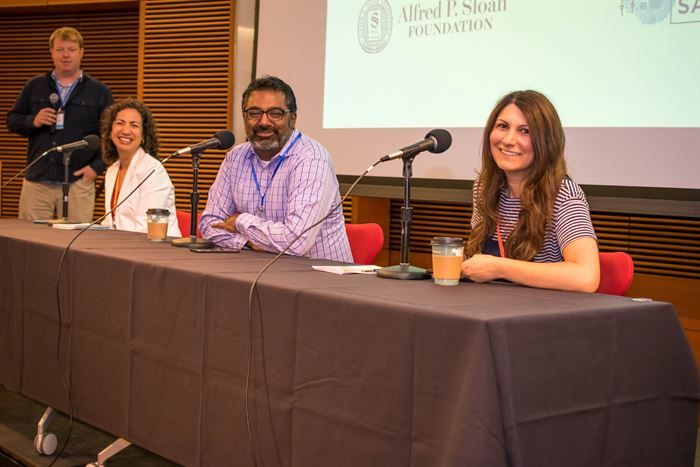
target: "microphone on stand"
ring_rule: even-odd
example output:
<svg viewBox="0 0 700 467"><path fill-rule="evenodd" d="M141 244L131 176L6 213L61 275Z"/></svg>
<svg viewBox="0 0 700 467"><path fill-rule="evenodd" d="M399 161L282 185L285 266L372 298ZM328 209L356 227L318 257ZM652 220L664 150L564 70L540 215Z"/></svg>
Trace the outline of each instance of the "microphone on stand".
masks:
<svg viewBox="0 0 700 467"><path fill-rule="evenodd" d="M62 183L63 201L63 214L61 218L48 221L48 223L51 227L54 224L72 224L68 217L68 208L70 184L70 171L69 166L71 153L75 150L87 148L94 151L100 147L101 141L100 137L93 135L87 135L81 140L75 142L62 145L50 149L45 153L56 152L63 153L63 179Z"/></svg>
<svg viewBox="0 0 700 467"><path fill-rule="evenodd" d="M197 238L196 233L199 197L198 186L199 157L201 153L208 149L227 149L234 145L235 139L233 132L226 130L216 132L213 138L179 150L174 152L170 157L177 156L188 153L192 155L192 171L193 177L192 186L192 190L190 194L191 207L190 228L190 233L189 237L174 239L171 244L177 247L186 247L192 249L209 249L213 247L213 242L209 240L201 238Z"/></svg>
<svg viewBox="0 0 700 467"><path fill-rule="evenodd" d="M452 140L451 134L447 130L441 129L435 129L426 134L425 139L419 142L400 149L400 150L382 157L379 161L384 162L399 158L412 157L422 152L427 151L433 153L441 153L447 150L451 146Z"/></svg>
<svg viewBox="0 0 700 467"><path fill-rule="evenodd" d="M213 138L176 151L171 155L176 156L184 154L199 154L208 149L227 149L234 145L235 138L232 132L227 130L223 130L216 133Z"/></svg>
<svg viewBox="0 0 700 467"><path fill-rule="evenodd" d="M446 151L451 146L452 140L451 134L443 129L434 129L427 134L424 140L409 146L405 147L394 153L385 156L379 161L383 162L399 158L403 159L403 170L404 204L401 209L401 241L400 264L383 268L377 271L377 277L399 279L428 279L431 275L424 269L411 266L408 260L409 250L410 227L412 219L412 208L410 204L410 181L412 174L412 163L415 156L420 153L426 151L434 153L440 153Z"/></svg>
<svg viewBox="0 0 700 467"><path fill-rule="evenodd" d="M78 141L57 146L49 149L41 154L19 172L1 185L0 190L6 186L18 177L23 174L36 163L48 154L52 152L69 153L78 149L84 149L86 148L92 151L99 149L101 142L100 136L94 135L87 135L85 138Z"/></svg>
<svg viewBox="0 0 700 467"><path fill-rule="evenodd" d="M57 152L62 153L71 152L78 149L83 149L87 148L88 150L93 151L99 149L101 142L101 138L96 135L86 135L82 140L53 147L43 153L47 154L51 152Z"/></svg>

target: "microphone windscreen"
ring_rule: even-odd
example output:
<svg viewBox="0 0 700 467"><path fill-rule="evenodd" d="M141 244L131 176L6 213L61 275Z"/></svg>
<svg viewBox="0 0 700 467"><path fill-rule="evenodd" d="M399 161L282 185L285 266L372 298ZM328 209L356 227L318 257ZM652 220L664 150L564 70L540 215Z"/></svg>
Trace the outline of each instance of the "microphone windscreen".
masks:
<svg viewBox="0 0 700 467"><path fill-rule="evenodd" d="M101 139L99 136L95 135L87 135L84 139L87 143L87 149L91 151L93 151L99 149L101 144Z"/></svg>
<svg viewBox="0 0 700 467"><path fill-rule="evenodd" d="M227 149L231 147L235 143L235 138L232 132L227 130L223 130L218 132L213 136L219 141L218 149Z"/></svg>
<svg viewBox="0 0 700 467"><path fill-rule="evenodd" d="M432 137L436 143L433 149L430 149L429 152L434 153L441 153L445 151L450 148L452 141L452 137L450 133L446 130L442 129L433 129L426 135L426 139Z"/></svg>

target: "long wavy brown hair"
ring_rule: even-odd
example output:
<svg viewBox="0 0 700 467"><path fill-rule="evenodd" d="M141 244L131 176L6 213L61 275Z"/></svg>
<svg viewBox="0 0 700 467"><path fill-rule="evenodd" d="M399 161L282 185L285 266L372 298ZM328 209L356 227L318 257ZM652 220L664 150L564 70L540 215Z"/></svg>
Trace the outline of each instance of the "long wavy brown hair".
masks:
<svg viewBox="0 0 700 467"><path fill-rule="evenodd" d="M149 109L145 104L138 100L133 98L126 98L118 101L113 104L104 111L101 121L101 146L102 158L108 167L118 160L118 154L116 148L111 139L112 126L117 114L122 110L129 108L136 110L141 115L142 121L142 139L141 146L146 153L158 159L159 144L157 134L157 129L155 121Z"/></svg>
<svg viewBox="0 0 700 467"><path fill-rule="evenodd" d="M473 228L467 243L467 255L471 256L481 252L484 242L494 234L499 219L498 206L501 190L508 185L505 174L496 164L491 151L490 135L501 112L508 105L515 104L522 112L528 123L534 158L533 163L529 170L524 190L520 197L521 209L518 222L504 245L506 257L528 261L532 260L543 245L546 230L551 221L554 202L559 188L567 173L564 155L565 135L558 115L553 105L545 95L533 90L513 92L501 98L489 116L483 135L482 148L482 167L474 188L474 204L481 217L480 221Z"/></svg>

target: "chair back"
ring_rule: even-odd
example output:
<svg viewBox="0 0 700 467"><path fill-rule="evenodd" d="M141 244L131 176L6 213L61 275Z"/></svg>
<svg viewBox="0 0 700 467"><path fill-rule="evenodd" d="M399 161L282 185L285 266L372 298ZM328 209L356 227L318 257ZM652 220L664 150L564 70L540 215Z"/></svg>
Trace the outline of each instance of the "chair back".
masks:
<svg viewBox="0 0 700 467"><path fill-rule="evenodd" d="M191 213L186 211L176 210L177 220L179 229L181 233L182 237L190 237L190 231ZM198 227L198 223L202 213L198 213L197 218L196 237L201 238L201 234Z"/></svg>
<svg viewBox="0 0 700 467"><path fill-rule="evenodd" d="M600 293L614 295L625 295L629 289L633 280L634 270L634 266L632 258L629 254L622 252L599 252L600 264L600 283L597 292Z"/></svg>
<svg viewBox="0 0 700 467"><path fill-rule="evenodd" d="M384 243L384 235L381 226L375 223L364 223L360 224L346 224L345 226L353 258L354 264L373 264Z"/></svg>

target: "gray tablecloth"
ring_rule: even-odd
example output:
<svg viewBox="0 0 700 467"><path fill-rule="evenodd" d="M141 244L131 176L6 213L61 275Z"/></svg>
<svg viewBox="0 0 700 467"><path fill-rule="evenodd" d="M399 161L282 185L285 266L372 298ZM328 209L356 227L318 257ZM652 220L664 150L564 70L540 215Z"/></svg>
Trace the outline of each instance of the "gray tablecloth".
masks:
<svg viewBox="0 0 700 467"><path fill-rule="evenodd" d="M634 301L630 298L533 289L507 284L461 284L457 287L439 287L428 281L398 281L363 275L340 276L311 270L311 265L329 263L284 256L261 277L252 320L247 311L251 280L273 256L248 250L237 254L200 254L147 241L144 234L100 230L83 234L67 253L60 284L62 336L61 361L72 392L75 416L184 465L253 465L246 430L244 401L250 325L254 336L249 408L259 466L396 466L693 466L699 393L697 368L673 307L667 303ZM57 364L58 315L56 289L58 262L74 233L9 219L0 223L0 384L61 410L68 410Z"/></svg>

